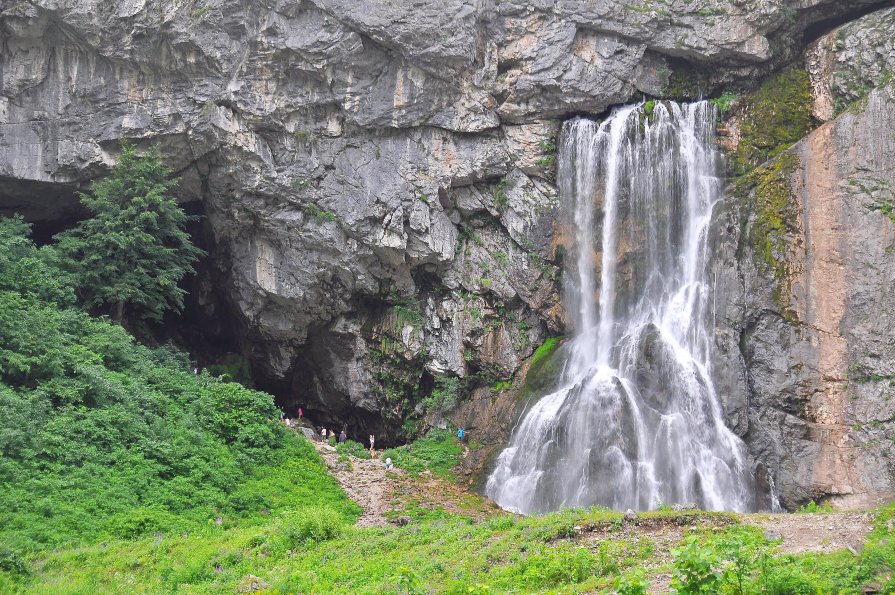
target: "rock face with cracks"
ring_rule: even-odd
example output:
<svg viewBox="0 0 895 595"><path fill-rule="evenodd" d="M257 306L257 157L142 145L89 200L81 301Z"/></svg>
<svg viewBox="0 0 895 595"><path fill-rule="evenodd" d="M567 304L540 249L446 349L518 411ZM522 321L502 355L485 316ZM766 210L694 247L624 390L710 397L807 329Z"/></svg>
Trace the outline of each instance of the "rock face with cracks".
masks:
<svg viewBox="0 0 895 595"><path fill-rule="evenodd" d="M717 377L729 421L746 442L753 457L765 464L782 505L791 509L813 498L847 508L875 506L895 496L895 339L893 335L895 300L891 290L895 274L895 221L892 217L895 176L895 92L889 76L867 68L868 55L885 71L891 47L872 48L868 36L891 40L895 25L891 10L884 10L836 30L809 49L807 64L813 78L815 106L828 121L753 174L757 187L732 192L716 210L714 226L715 260L711 269L715 280ZM833 120L830 96L857 100ZM874 77L884 83L870 91L860 85L841 83ZM836 69L815 67L822 63L839 65Z"/></svg>
<svg viewBox="0 0 895 595"><path fill-rule="evenodd" d="M229 326L259 377L282 391L284 405L300 404L321 422L398 437L410 431L402 422L431 413L433 393L451 407L451 379L462 379L460 391L479 390L517 375L543 338L565 332L560 299L554 152L561 119L574 114L594 114L643 96L679 96L681 78L699 79L694 94L731 81L750 82L799 54L803 31L867 11L879 1L688 0L623 2L446 0L442 2L317 0L30 0L0 3L0 208L39 221L66 221L77 215L75 195L114 164L121 139L160 146L182 178L178 197L204 213L210 254L199 284L198 303L226 302ZM729 407L732 425L746 434L757 388L740 375L741 404ZM752 453L776 464L787 444L764 441ZM733 329L752 319L745 306L728 314ZM847 424L849 405L842 402L830 423ZM778 482L804 482L808 472L779 475ZM832 136L830 151L844 159L849 150ZM835 351L835 371L851 351Z"/></svg>

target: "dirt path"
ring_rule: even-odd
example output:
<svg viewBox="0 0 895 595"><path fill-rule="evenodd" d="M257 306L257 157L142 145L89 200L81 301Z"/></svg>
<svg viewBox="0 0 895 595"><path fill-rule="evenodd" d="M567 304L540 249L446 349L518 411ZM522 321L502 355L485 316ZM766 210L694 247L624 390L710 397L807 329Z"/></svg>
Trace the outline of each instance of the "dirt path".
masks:
<svg viewBox="0 0 895 595"><path fill-rule="evenodd" d="M841 512L839 513L751 514L742 516L742 523L749 525L754 525L765 529L767 538L782 537L781 552L788 553L811 552L829 552L850 548L854 553L861 549L868 533L872 530L872 518L869 513L855 512Z"/></svg>
<svg viewBox="0 0 895 595"><path fill-rule="evenodd" d="M362 507L363 513L356 523L360 527L383 526L389 523L385 514L391 510L391 500L395 485L405 473L397 469L386 471L383 461L376 459L367 460L350 457L348 462L341 462L335 448L323 442L312 442L332 474L349 497Z"/></svg>
<svg viewBox="0 0 895 595"><path fill-rule="evenodd" d="M742 524L756 526L764 530L766 538L770 540L783 539L778 548L781 553L826 552L848 549L857 554L861 550L868 534L872 529L872 516L868 513L856 512L809 514L798 513L780 514L743 514L738 517ZM656 555L652 565L664 568L652 578L649 593L671 593L671 573L666 571L672 560L670 549L680 544L684 534L683 527L660 526L656 528L635 529L634 533L639 536L650 537L656 545Z"/></svg>

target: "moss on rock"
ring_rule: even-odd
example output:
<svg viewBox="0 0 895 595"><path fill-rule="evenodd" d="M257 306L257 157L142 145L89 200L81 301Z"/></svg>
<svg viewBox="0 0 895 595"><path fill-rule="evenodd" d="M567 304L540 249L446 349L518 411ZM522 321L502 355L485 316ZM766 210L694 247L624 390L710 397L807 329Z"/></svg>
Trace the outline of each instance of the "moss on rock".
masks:
<svg viewBox="0 0 895 595"><path fill-rule="evenodd" d="M814 125L811 114L813 99L809 75L801 65L792 65L769 78L757 89L744 98L740 126L740 138L731 163L733 174L742 174L778 155L807 134Z"/></svg>
<svg viewBox="0 0 895 595"><path fill-rule="evenodd" d="M543 395L556 384L566 359L565 351L560 349L562 343L559 337L549 338L537 349L532 357L530 365L526 374L524 386L519 392L519 398L521 399L536 395Z"/></svg>
<svg viewBox="0 0 895 595"><path fill-rule="evenodd" d="M791 152L785 152L766 164L739 178L736 182L735 191L738 196L749 201L749 207L754 213L754 222L747 237L755 253L773 272L776 283L774 298L784 316L795 318L795 314L788 309L791 292L793 270L788 254L788 236L797 231L798 212L796 203L793 199L792 175L800 165L799 157Z"/></svg>

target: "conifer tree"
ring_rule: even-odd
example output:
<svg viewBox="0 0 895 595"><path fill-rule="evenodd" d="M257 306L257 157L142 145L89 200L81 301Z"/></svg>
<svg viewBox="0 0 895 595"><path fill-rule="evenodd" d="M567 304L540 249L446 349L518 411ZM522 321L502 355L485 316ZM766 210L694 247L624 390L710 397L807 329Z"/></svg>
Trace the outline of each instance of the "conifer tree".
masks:
<svg viewBox="0 0 895 595"><path fill-rule="evenodd" d="M189 273L194 273L193 265L204 252L192 245L185 227L190 218L180 207L169 193L180 182L163 162L157 147L139 156L132 145L122 142L122 151L109 176L93 184L89 194L80 193L81 203L93 214L72 229L57 235L58 247L65 259L66 267L76 276L79 295L87 307L101 310L106 309L114 320L122 323L129 316L160 321L166 310L182 311L185 291L177 285Z"/></svg>

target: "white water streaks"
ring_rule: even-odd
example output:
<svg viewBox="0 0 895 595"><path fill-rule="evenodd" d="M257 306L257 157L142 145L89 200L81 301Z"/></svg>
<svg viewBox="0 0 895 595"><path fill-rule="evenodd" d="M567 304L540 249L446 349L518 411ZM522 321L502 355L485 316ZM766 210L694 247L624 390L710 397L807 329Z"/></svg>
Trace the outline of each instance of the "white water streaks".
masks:
<svg viewBox="0 0 895 595"><path fill-rule="evenodd" d="M566 305L575 325L575 336L567 346L568 359L557 391L540 398L520 420L486 484L486 494L506 509L529 513L595 505L646 510L663 503L695 503L703 509L743 511L752 508L753 488L743 443L725 426L710 375L710 332L705 274L708 224L722 185L714 136L715 110L707 101L684 105L661 101L649 115L641 105L619 108L602 124L578 118L563 126L557 176L566 219L576 227L574 253L567 261Z"/></svg>

